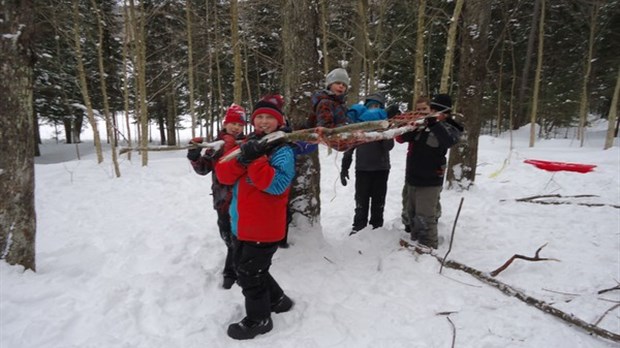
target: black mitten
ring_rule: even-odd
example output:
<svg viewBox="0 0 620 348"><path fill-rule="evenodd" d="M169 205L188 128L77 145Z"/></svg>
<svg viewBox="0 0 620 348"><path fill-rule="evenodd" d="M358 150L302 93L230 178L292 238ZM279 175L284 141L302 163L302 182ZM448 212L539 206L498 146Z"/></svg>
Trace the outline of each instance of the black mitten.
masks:
<svg viewBox="0 0 620 348"><path fill-rule="evenodd" d="M260 142L257 140L250 140L240 146L241 153L236 160L241 164L247 166L253 161L266 153L266 148L265 144Z"/></svg>
<svg viewBox="0 0 620 348"><path fill-rule="evenodd" d="M343 186L345 186L347 185L347 181L349 178L348 170L342 170L340 173L340 179Z"/></svg>
<svg viewBox="0 0 620 348"><path fill-rule="evenodd" d="M199 147L195 147L197 148L192 148L188 149L187 156L188 159L192 161L197 161L201 156L201 150L203 150Z"/></svg>

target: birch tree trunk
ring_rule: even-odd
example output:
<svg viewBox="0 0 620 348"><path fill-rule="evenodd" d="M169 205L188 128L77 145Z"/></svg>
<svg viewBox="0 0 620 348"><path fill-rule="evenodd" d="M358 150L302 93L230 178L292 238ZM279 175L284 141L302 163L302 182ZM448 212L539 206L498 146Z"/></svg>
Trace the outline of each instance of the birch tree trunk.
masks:
<svg viewBox="0 0 620 348"><path fill-rule="evenodd" d="M416 39L415 64L414 89L412 104L411 105L415 106L415 102L419 96L426 95L424 85L425 74L424 69L424 38L425 16L426 0L418 0L417 30Z"/></svg>
<svg viewBox="0 0 620 348"><path fill-rule="evenodd" d="M329 0L319 0L321 8L321 22L322 48L323 70L323 76L325 76L329 73L330 69L329 65L328 52L328 31L327 27L328 23L327 10L328 5L327 2Z"/></svg>
<svg viewBox="0 0 620 348"><path fill-rule="evenodd" d="M283 89L286 112L294 129L302 128L312 108L310 98L305 94L309 91L315 91L319 86L319 81L323 75L317 63L319 59L316 43L319 36L319 17L317 0L282 0L282 13L287 14L282 18L283 26ZM290 194L290 208L293 214L308 220L310 224L320 224L320 165L317 150L309 155L296 157L296 176Z"/></svg>
<svg viewBox="0 0 620 348"><path fill-rule="evenodd" d="M127 146L132 148L131 131L131 126L129 110L130 105L129 102L129 73L128 66L130 31L130 27L128 7L124 5L123 10L124 32L122 51L123 79L123 97L125 118L126 134ZM131 161L131 152L128 152L127 159Z"/></svg>
<svg viewBox="0 0 620 348"><path fill-rule="evenodd" d="M242 70L242 61L241 56L239 35L238 16L238 0L231 0L231 37L233 53L234 71L234 103L240 105L242 97L242 85L243 81Z"/></svg>
<svg viewBox="0 0 620 348"><path fill-rule="evenodd" d="M446 47L440 84L439 93L446 94L450 94L450 81L454 57L454 51L456 44L456 40L459 23L459 19L462 11L464 0L457 0L455 6L448 33L448 37Z"/></svg>
<svg viewBox="0 0 620 348"><path fill-rule="evenodd" d="M535 129L537 116L540 85L542 66L543 62L544 42L544 27L545 5L545 0L540 0L541 4L541 9L539 25L538 50L537 57L537 66L534 81L534 90L532 100L532 105L530 119L530 136L529 147L533 147L535 142L535 136L536 138Z"/></svg>
<svg viewBox="0 0 620 348"><path fill-rule="evenodd" d="M580 147L584 146L585 131L588 109L588 86L591 74L593 53L596 31L596 22L599 10L599 5L598 1L594 1L591 15L589 23L590 23L590 28L588 46L588 51L584 67L584 77L582 85L582 89L579 113L579 129L578 134L580 141Z"/></svg>
<svg viewBox="0 0 620 348"><path fill-rule="evenodd" d="M100 77L100 86L103 98L104 114L106 129L109 139L111 145L112 159L113 164L116 177L120 177L121 175L117 155L117 148L114 134L115 132L112 123L108 99L104 65L103 40L104 31L103 30L103 19L99 8L95 0L91 0L91 5L96 15L98 31L98 43L97 47L98 59L98 65Z"/></svg>
<svg viewBox="0 0 620 348"><path fill-rule="evenodd" d="M463 33L460 48L459 79L459 87L457 102L459 106L459 112L465 115L464 120L457 120L463 122L465 129L461 141L451 148L449 159L450 166L447 171L448 187L458 186L463 189L468 189L475 180L477 161L478 139L480 134L481 120L480 113L485 84L486 68L486 62L488 54L488 33L491 10L491 4L485 0L468 0L463 6Z"/></svg>
<svg viewBox="0 0 620 348"><path fill-rule="evenodd" d="M146 83L146 46L145 27L146 15L144 11L144 6L142 2L140 4L139 16L136 15L136 10L134 0L130 0L130 12L135 44L135 53L136 69L135 73L137 82L136 85L138 102L136 104L138 109L139 131L139 146L145 148L148 146L149 135L148 122L147 96ZM141 162L142 166L148 166L148 151L141 151Z"/></svg>
<svg viewBox="0 0 620 348"><path fill-rule="evenodd" d="M612 99L609 112L608 119L608 127L605 141L604 150L611 148L613 145L616 132L616 124L618 108L618 101L620 97L620 69L618 69L618 73L617 80Z"/></svg>
<svg viewBox="0 0 620 348"><path fill-rule="evenodd" d="M0 11L4 20L0 22L0 57L3 67L0 71L0 131L0 194L0 203L0 258L12 265L18 264L30 270L36 271L35 256L36 216L35 208L34 143L33 123L34 115L33 105L34 33L34 7L33 0L9 0L0 2Z"/></svg>
<svg viewBox="0 0 620 348"><path fill-rule="evenodd" d="M76 58L78 73L78 79L82 95L86 109L87 117L92 128L94 139L94 144L98 163L103 162L103 156L100 137L97 124L97 120L95 119L92 105L88 89L88 85L86 77L86 73L83 61L83 56L81 46L81 40L79 24L79 5L78 0L73 0L73 10L74 30L73 34L74 38L74 46L76 53Z"/></svg>
<svg viewBox="0 0 620 348"><path fill-rule="evenodd" d="M191 4L192 2L188 0L186 3L186 26L187 30L188 52L188 70L189 100L190 118L192 123L191 130L191 135L193 139L196 135L196 131L195 133L197 123L196 120L195 108L194 95L194 76L193 53L193 41L192 34L193 36L192 27L193 23L191 13Z"/></svg>

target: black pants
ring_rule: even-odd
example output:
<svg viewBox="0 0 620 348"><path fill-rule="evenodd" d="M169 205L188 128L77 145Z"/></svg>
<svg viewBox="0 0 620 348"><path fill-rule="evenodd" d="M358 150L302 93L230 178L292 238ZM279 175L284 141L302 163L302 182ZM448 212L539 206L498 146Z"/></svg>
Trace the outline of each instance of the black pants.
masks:
<svg viewBox="0 0 620 348"><path fill-rule="evenodd" d="M230 217L228 211L223 211L217 210L218 219L217 222L221 238L226 243L227 251L223 273L224 278L230 278L235 279L237 278L236 271L234 265L234 250L233 239L236 238L232 235L232 231Z"/></svg>
<svg viewBox="0 0 620 348"><path fill-rule="evenodd" d="M356 171L355 196L356 205L353 226L353 230L358 231L364 228L369 222L375 228L383 226L383 215L387 190L387 183L389 175L389 169L382 171ZM370 221L368 221L368 213L370 207Z"/></svg>
<svg viewBox="0 0 620 348"><path fill-rule="evenodd" d="M271 304L281 298L284 292L269 272L273 255L278 247L278 243L261 243L241 241L236 240L235 243L235 263L237 271L237 283L242 288L242 292L245 298L245 304L246 314L249 319L258 321L270 317L271 309Z"/></svg>

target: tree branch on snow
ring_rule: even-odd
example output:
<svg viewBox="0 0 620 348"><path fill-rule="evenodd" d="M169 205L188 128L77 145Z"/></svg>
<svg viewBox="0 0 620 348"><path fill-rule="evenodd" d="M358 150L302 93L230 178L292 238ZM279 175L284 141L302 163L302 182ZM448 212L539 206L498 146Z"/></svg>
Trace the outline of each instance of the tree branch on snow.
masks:
<svg viewBox="0 0 620 348"><path fill-rule="evenodd" d="M498 289L509 296L514 297L544 312L552 315L568 323L576 326L588 332L603 338L611 340L615 342L620 342L620 335L584 321L571 314L564 312L541 300L532 297L506 284L501 282L487 273L452 260L445 260L431 251L425 250L401 239L399 244L412 251L425 253L431 255L440 262L444 262L446 267L463 271L473 276L479 280Z"/></svg>
<svg viewBox="0 0 620 348"><path fill-rule="evenodd" d="M550 194L548 195L538 195L534 196L515 199L516 202L524 202L540 204L553 205L571 204L583 206L594 207L598 207L607 206L615 208L620 210L620 205L609 204L599 203L584 203L564 201L544 201L538 199L557 198L583 198L600 197L596 195L585 194L581 195L577 195L563 196L559 194ZM507 200L501 200L502 202Z"/></svg>
<svg viewBox="0 0 620 348"><path fill-rule="evenodd" d="M490 271L490 275L494 277L496 276L504 270L516 259L522 259L528 261L559 261L558 259L550 258L543 258L539 257L539 254L542 248L543 248L548 244L546 243L540 247L536 252L534 257L529 257L517 254L515 254L507 261L501 266L495 270L491 272Z"/></svg>
<svg viewBox="0 0 620 348"><path fill-rule="evenodd" d="M614 310L619 307L620 307L620 303L618 303L616 304L608 309L608 310L603 313L599 319L594 322L593 325L598 325L608 313Z"/></svg>
<svg viewBox="0 0 620 348"><path fill-rule="evenodd" d="M596 293L601 294L611 291L616 290L620 290L620 284L614 287L606 289L601 290Z"/></svg>
<svg viewBox="0 0 620 348"><path fill-rule="evenodd" d="M450 239L449 247L443 259L445 260L449 254L452 248L454 237L455 230L456 226L464 200L464 197L461 197L460 203L457 212L453 226ZM443 261L442 263L439 271L440 275L444 266Z"/></svg>

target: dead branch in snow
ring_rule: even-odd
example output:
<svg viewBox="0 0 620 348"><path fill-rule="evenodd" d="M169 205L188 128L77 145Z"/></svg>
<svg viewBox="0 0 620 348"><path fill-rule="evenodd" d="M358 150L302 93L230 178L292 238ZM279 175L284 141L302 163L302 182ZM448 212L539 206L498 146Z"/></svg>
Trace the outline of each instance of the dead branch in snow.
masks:
<svg viewBox="0 0 620 348"><path fill-rule="evenodd" d="M543 248L548 244L546 243L540 247L536 252L534 257L529 257L517 254L515 254L507 261L501 266L495 270L491 272L490 271L490 275L494 277L496 276L504 270L516 259L522 259L528 261L559 261L558 259L550 258L543 258L539 257L539 254L542 248Z"/></svg>
<svg viewBox="0 0 620 348"><path fill-rule="evenodd" d="M620 303L618 303L616 304L608 309L608 310L603 313L599 319L594 322L593 325L598 325L608 313L614 310L619 307L620 307Z"/></svg>
<svg viewBox="0 0 620 348"><path fill-rule="evenodd" d="M601 290L596 293L601 294L611 291L616 290L620 290L620 284L614 287Z"/></svg>
<svg viewBox="0 0 620 348"><path fill-rule="evenodd" d="M550 194L548 195L539 195L521 198L515 199L516 202L523 202L539 204L554 205L576 205L592 207L600 207L607 206L615 208L620 210L620 205L600 203L584 203L565 201L541 200L539 199L558 198L585 198L600 197L596 195L587 194L563 196L559 194ZM507 201L504 198L501 202Z"/></svg>
<svg viewBox="0 0 620 348"><path fill-rule="evenodd" d="M460 203L457 212L453 225L453 226L450 239L449 247L445 255L444 256L444 260L446 259L450 252L452 248L454 237L455 230L456 226L464 200L464 197L461 197ZM442 263L439 272L441 275L443 267L444 266L442 261Z"/></svg>
<svg viewBox="0 0 620 348"><path fill-rule="evenodd" d="M444 263L446 267L463 271L473 276L479 280L498 289L507 295L518 299L544 312L552 315L568 323L576 326L590 333L615 342L620 342L620 335L584 321L574 316L554 307L550 304L543 301L527 295L523 292L516 289L498 280L487 273L452 260L446 260L432 252L431 253L425 252L435 258L440 262ZM419 252L416 250L423 250L402 239L399 244L414 252Z"/></svg>

